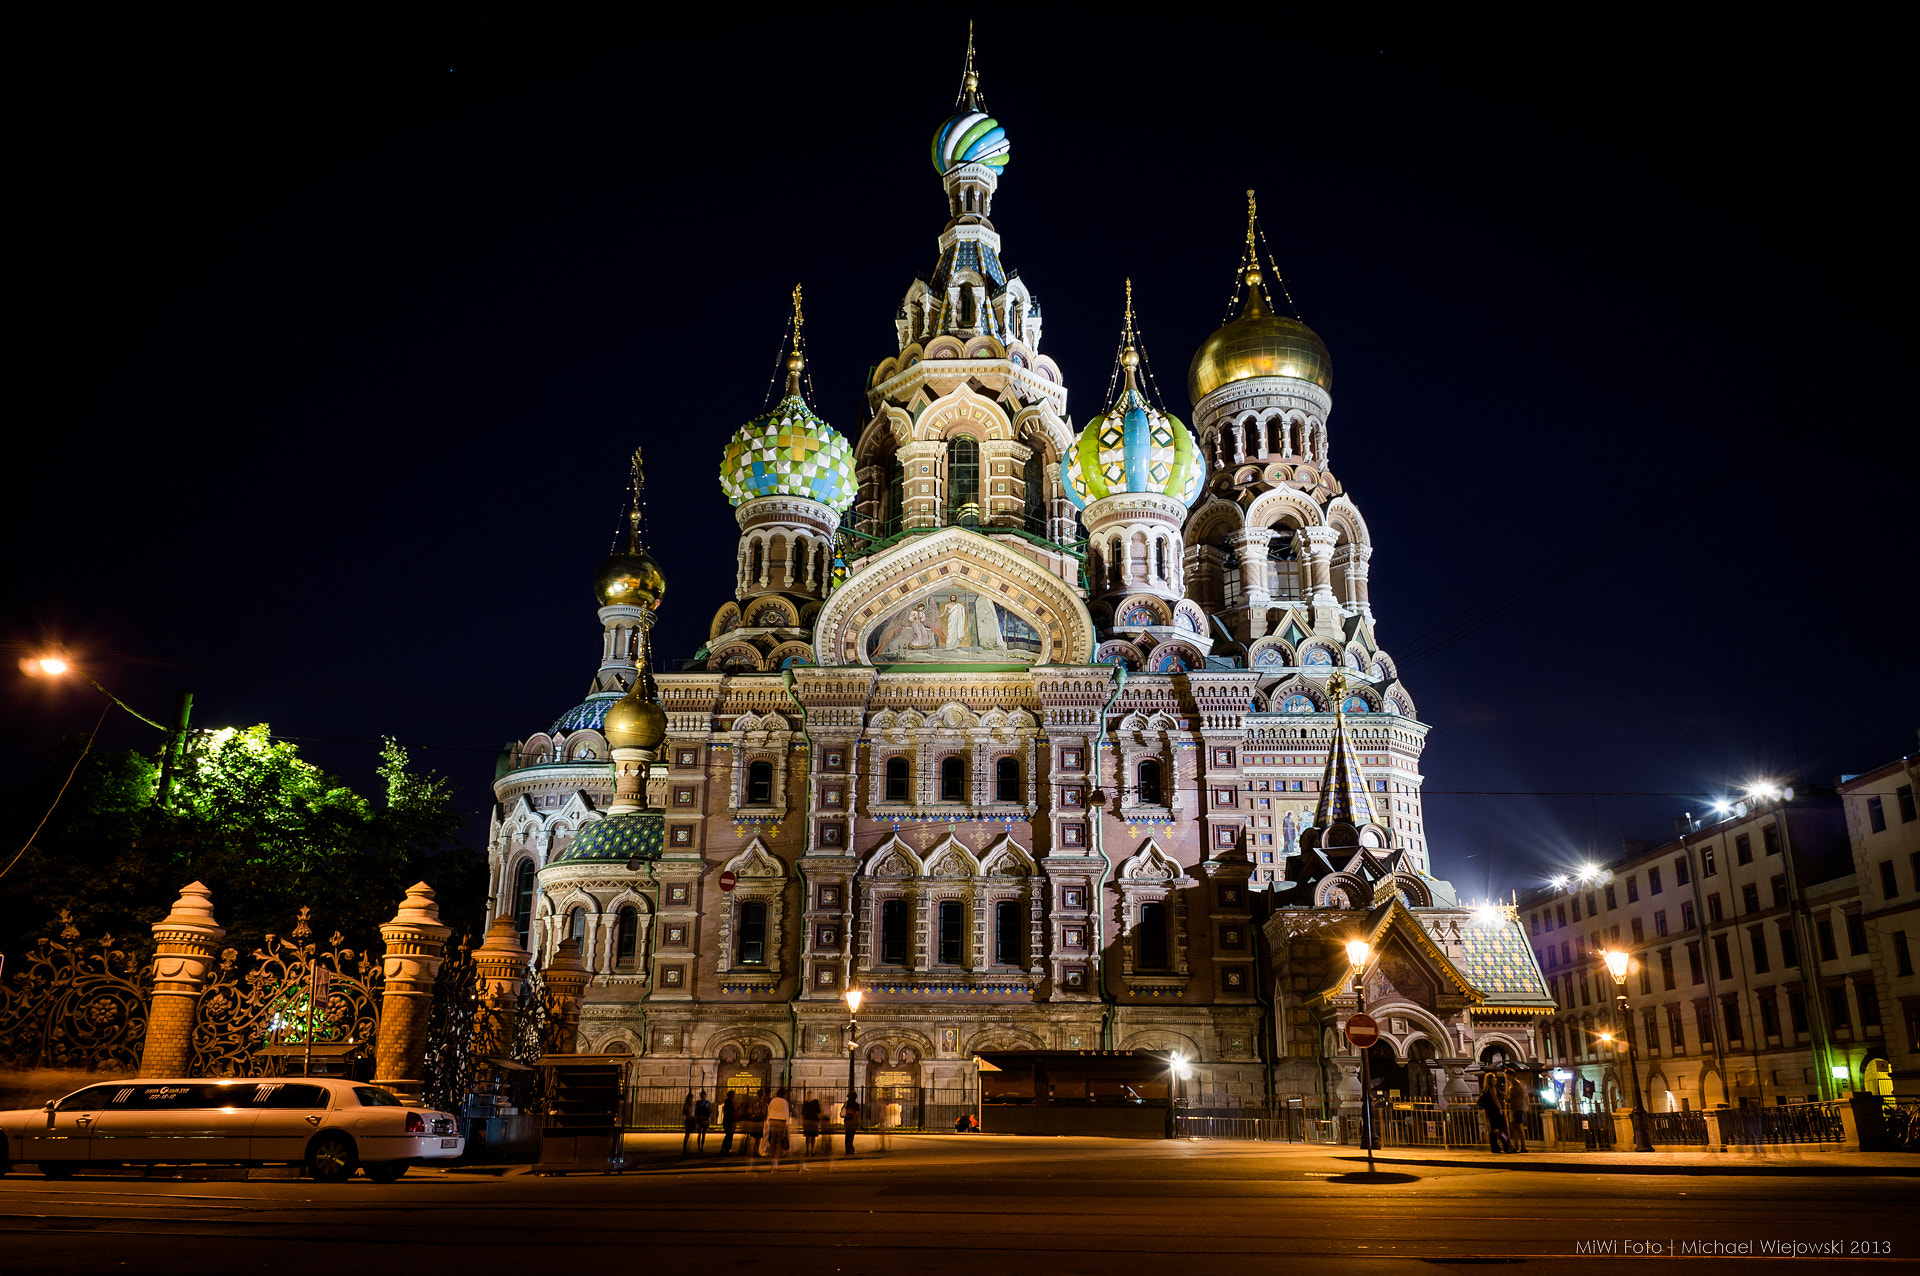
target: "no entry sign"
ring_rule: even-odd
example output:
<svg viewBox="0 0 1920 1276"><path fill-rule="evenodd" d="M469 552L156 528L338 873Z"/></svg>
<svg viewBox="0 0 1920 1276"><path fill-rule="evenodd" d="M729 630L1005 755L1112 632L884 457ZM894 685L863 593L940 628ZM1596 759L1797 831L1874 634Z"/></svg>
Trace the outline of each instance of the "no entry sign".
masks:
<svg viewBox="0 0 1920 1276"><path fill-rule="evenodd" d="M724 892L730 892L734 890L737 880L736 875L731 869L722 873L719 878L720 889Z"/></svg>
<svg viewBox="0 0 1920 1276"><path fill-rule="evenodd" d="M1345 1032L1348 1040L1355 1048L1364 1049L1376 1043L1380 1035L1376 1020L1363 1013L1356 1013L1346 1021Z"/></svg>

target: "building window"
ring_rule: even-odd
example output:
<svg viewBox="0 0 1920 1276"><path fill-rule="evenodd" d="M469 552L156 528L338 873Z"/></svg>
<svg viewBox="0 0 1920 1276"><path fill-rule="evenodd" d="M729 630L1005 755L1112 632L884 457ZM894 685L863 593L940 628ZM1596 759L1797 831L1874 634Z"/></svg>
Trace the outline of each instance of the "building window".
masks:
<svg viewBox="0 0 1920 1276"><path fill-rule="evenodd" d="M1018 901L1002 901L995 904L994 961L996 965L1017 967L1025 965L1025 909Z"/></svg>
<svg viewBox="0 0 1920 1276"><path fill-rule="evenodd" d="M1760 974L1768 973L1770 968L1764 927L1756 926L1749 929L1753 973Z"/></svg>
<svg viewBox="0 0 1920 1276"><path fill-rule="evenodd" d="M1760 994L1758 1001L1763 1035L1770 1040L1780 1038L1780 1028L1777 1001L1769 989Z"/></svg>
<svg viewBox="0 0 1920 1276"><path fill-rule="evenodd" d="M1723 1000L1723 1012L1727 1038L1730 1044L1743 1044L1744 1038L1743 1033L1742 1018L1737 997L1729 996Z"/></svg>
<svg viewBox="0 0 1920 1276"><path fill-rule="evenodd" d="M973 438L963 435L955 438L949 445L948 470L948 524L972 527L980 522L979 445Z"/></svg>
<svg viewBox="0 0 1920 1276"><path fill-rule="evenodd" d="M1855 979L1855 993L1859 1006L1861 1026L1868 1029L1878 1027L1881 1023L1876 986L1870 978L1861 977Z"/></svg>
<svg viewBox="0 0 1920 1276"><path fill-rule="evenodd" d="M1791 921L1781 921L1776 924L1782 955L1783 966L1790 969L1798 968L1797 943Z"/></svg>
<svg viewBox="0 0 1920 1276"><path fill-rule="evenodd" d="M965 769L963 760L957 756L949 756L941 761L940 784L940 800L947 802L965 801Z"/></svg>
<svg viewBox="0 0 1920 1276"><path fill-rule="evenodd" d="M1708 921L1712 923L1717 923L1723 920L1722 908L1719 893L1712 893L1707 898Z"/></svg>
<svg viewBox="0 0 1920 1276"><path fill-rule="evenodd" d="M1732 978L1732 966L1729 947L1726 936L1723 934L1714 936L1713 940L1717 975L1720 980L1728 980Z"/></svg>
<svg viewBox="0 0 1920 1276"><path fill-rule="evenodd" d="M1642 918L1636 917L1631 920L1631 931L1633 942L1637 945L1644 941L1644 930Z"/></svg>
<svg viewBox="0 0 1920 1276"><path fill-rule="evenodd" d="M1162 800L1161 773L1161 764L1156 760L1149 759L1140 763L1137 772L1137 802L1144 804L1159 804Z"/></svg>
<svg viewBox="0 0 1920 1276"><path fill-rule="evenodd" d="M1896 788L1896 799L1902 822L1913 822L1916 818L1920 818L1920 813L1916 813L1916 803L1913 785L1905 785Z"/></svg>
<svg viewBox="0 0 1920 1276"><path fill-rule="evenodd" d="M1630 876L1626 882L1626 889L1627 899L1629 903L1637 902L1639 898L1638 880L1636 876Z"/></svg>
<svg viewBox="0 0 1920 1276"><path fill-rule="evenodd" d="M1836 985L1826 989L1828 1005L1829 1021L1835 1031L1851 1031L1852 1022L1850 1008L1844 985Z"/></svg>
<svg viewBox="0 0 1920 1276"><path fill-rule="evenodd" d="M1693 906L1691 901L1683 901L1681 907L1682 925L1684 929L1692 929L1697 924Z"/></svg>
<svg viewBox="0 0 1920 1276"><path fill-rule="evenodd" d="M1639 970L1639 980L1640 992L1644 995L1650 995L1652 991L1652 975L1651 968L1643 959L1635 963Z"/></svg>
<svg viewBox="0 0 1920 1276"><path fill-rule="evenodd" d="M1888 900L1896 898L1898 894L1897 882L1893 862L1889 860L1880 862L1878 866L1880 875L1883 897Z"/></svg>
<svg viewBox="0 0 1920 1276"><path fill-rule="evenodd" d="M944 901L939 904L938 915L938 959L944 965L960 965L964 959L964 945L963 941L964 915L963 905L957 901Z"/></svg>
<svg viewBox="0 0 1920 1276"><path fill-rule="evenodd" d="M1750 836L1743 833L1735 838L1736 860L1738 865L1744 865L1748 864L1753 860Z"/></svg>
<svg viewBox="0 0 1920 1276"><path fill-rule="evenodd" d="M1556 910L1558 917L1558 927L1565 927L1568 923L1568 921L1565 904L1557 906Z"/></svg>
<svg viewBox="0 0 1920 1276"><path fill-rule="evenodd" d="M1677 885L1684 886L1689 884L1690 878L1687 859L1683 856L1674 861L1675 874Z"/></svg>
<svg viewBox="0 0 1920 1276"><path fill-rule="evenodd" d="M1767 856L1776 856L1780 854L1781 848L1779 829L1777 823L1768 825L1762 830L1764 850Z"/></svg>
<svg viewBox="0 0 1920 1276"><path fill-rule="evenodd" d="M891 535L904 529L905 479L904 465L897 456L890 457L886 465L887 489L884 516L880 530L882 535Z"/></svg>
<svg viewBox="0 0 1920 1276"><path fill-rule="evenodd" d="M1914 972L1906 931L1892 931L1892 943L1896 961L1897 974L1901 976L1912 976Z"/></svg>
<svg viewBox="0 0 1920 1276"><path fill-rule="evenodd" d="M736 953L736 964L760 966L767 964L766 940L767 922L767 904L757 901L744 901L740 904Z"/></svg>
<svg viewBox="0 0 1920 1276"><path fill-rule="evenodd" d="M995 768L995 793L996 801L1005 803L1020 801L1020 768L1018 760L1014 757L1006 756L997 760Z"/></svg>
<svg viewBox="0 0 1920 1276"><path fill-rule="evenodd" d="M1702 851L1702 877L1711 877L1717 875L1717 865L1715 849L1711 847L1704 847Z"/></svg>
<svg viewBox="0 0 1920 1276"><path fill-rule="evenodd" d="M1170 950L1167 910L1165 903L1144 903L1140 906L1138 926L1138 968L1148 971L1164 971L1170 969Z"/></svg>
<svg viewBox="0 0 1920 1276"><path fill-rule="evenodd" d="M1027 531L1037 535L1045 536L1047 531L1044 473L1046 465L1037 449L1028 456L1023 468L1024 490L1024 523Z"/></svg>
<svg viewBox="0 0 1920 1276"><path fill-rule="evenodd" d="M756 760L748 764L746 805L771 805L773 800L772 791L772 763L764 760Z"/></svg>
<svg viewBox="0 0 1920 1276"><path fill-rule="evenodd" d="M1687 946L1692 984L1696 986L1706 982L1699 943L1689 943Z"/></svg>
<svg viewBox="0 0 1920 1276"><path fill-rule="evenodd" d="M1661 1051L1658 1027L1658 1018L1656 1009L1648 1006L1643 1013L1643 1019L1647 1044L1647 1050L1649 1054L1656 1055Z"/></svg>
<svg viewBox="0 0 1920 1276"><path fill-rule="evenodd" d="M586 910L581 907L575 907L568 913L566 936L578 945L584 941L586 920Z"/></svg>
<svg viewBox="0 0 1920 1276"><path fill-rule="evenodd" d="M632 973L637 969L638 951L639 914L636 908L628 905L620 910L616 918L614 957L615 972Z"/></svg>
<svg viewBox="0 0 1920 1276"><path fill-rule="evenodd" d="M889 899L881 903L879 962L888 965L904 965L907 959L908 917L908 901L901 899Z"/></svg>
<svg viewBox="0 0 1920 1276"><path fill-rule="evenodd" d="M1867 951L1867 942L1863 919L1860 914L1850 912L1845 915L1845 925L1848 939L1850 955L1857 956L1864 955Z"/></svg>
<svg viewBox="0 0 1920 1276"><path fill-rule="evenodd" d="M531 860L521 862L515 872L513 896L513 915L519 946L527 948L534 898L535 870Z"/></svg>
<svg viewBox="0 0 1920 1276"><path fill-rule="evenodd" d="M1672 1053L1676 1055L1684 1055L1686 1051L1684 1020L1680 1006L1676 1004L1668 1007L1668 1030Z"/></svg>
<svg viewBox="0 0 1920 1276"><path fill-rule="evenodd" d="M1837 961L1837 952L1830 917L1823 916L1816 922L1816 935L1821 961Z"/></svg>
<svg viewBox="0 0 1920 1276"><path fill-rule="evenodd" d="M1672 949L1668 947L1661 950L1660 955L1664 990L1675 990L1677 984Z"/></svg>
<svg viewBox="0 0 1920 1276"><path fill-rule="evenodd" d="M1749 915L1760 910L1758 887L1756 883L1747 883L1742 886L1742 902L1744 911Z"/></svg>
<svg viewBox="0 0 1920 1276"><path fill-rule="evenodd" d="M1808 1035L1808 1022L1804 997L1801 992L1789 990L1788 995L1789 1019L1796 1036Z"/></svg>
<svg viewBox="0 0 1920 1276"><path fill-rule="evenodd" d="M1770 883L1772 902L1775 907L1783 907L1787 905L1788 899L1786 880L1784 875L1776 875L1771 878Z"/></svg>
<svg viewBox="0 0 1920 1276"><path fill-rule="evenodd" d="M1617 907L1616 891L1614 884L1608 884L1605 888L1606 907L1610 911L1614 911ZM1631 901L1637 898L1637 894L1632 890L1630 881L1629 900Z"/></svg>
<svg viewBox="0 0 1920 1276"><path fill-rule="evenodd" d="M1649 894L1654 895L1661 894L1663 889L1660 870L1656 867L1648 868ZM1629 898L1632 899L1636 897L1630 880L1629 887Z"/></svg>
<svg viewBox="0 0 1920 1276"><path fill-rule="evenodd" d="M885 797L886 801L904 802L909 800L909 787L910 781L908 760L900 755L887 759L885 767Z"/></svg>
<svg viewBox="0 0 1920 1276"><path fill-rule="evenodd" d="M1655 932L1657 936L1665 936L1668 930L1667 925L1666 914L1664 910L1656 910L1654 917Z"/></svg>

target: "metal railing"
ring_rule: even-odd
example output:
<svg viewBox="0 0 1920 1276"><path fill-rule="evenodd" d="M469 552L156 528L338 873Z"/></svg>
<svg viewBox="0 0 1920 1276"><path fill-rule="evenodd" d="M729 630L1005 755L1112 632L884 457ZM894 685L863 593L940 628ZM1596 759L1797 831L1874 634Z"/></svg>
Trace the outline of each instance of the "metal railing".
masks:
<svg viewBox="0 0 1920 1276"><path fill-rule="evenodd" d="M878 1130L894 1105L898 1104L898 1123L890 1127L903 1133L954 1133L960 1117L979 1112L976 1094L970 1089L948 1089L924 1087L880 1087L856 1091L862 1108L861 1129ZM637 1086L630 1089L627 1102L627 1129L635 1131L683 1131L685 1126L684 1111L689 1092L684 1086ZM844 1087L814 1087L796 1085L788 1088L791 1133L800 1135L806 1102L817 1099L821 1105L821 1131L842 1131L839 1113L848 1093ZM759 1120L765 1106L755 1106L774 1095L774 1088L747 1093L736 1091L737 1120L743 1127ZM721 1106L727 1091L704 1091L713 1105L709 1131L717 1134L722 1128Z"/></svg>
<svg viewBox="0 0 1920 1276"><path fill-rule="evenodd" d="M1837 1144L1846 1142L1845 1124L1841 1114L1844 1102L1834 1101L1783 1105L1736 1107L1715 1109L1712 1114L1718 1123L1721 1142L1733 1146L1757 1146L1799 1144Z"/></svg>
<svg viewBox="0 0 1920 1276"><path fill-rule="evenodd" d="M1321 1104L1293 1103L1266 1109L1189 1109L1175 1113L1175 1137L1211 1140L1235 1140L1354 1146L1364 1146L1363 1113L1358 1105L1330 1106ZM1375 1110L1376 1146L1388 1148L1467 1148L1490 1144L1484 1114L1474 1106L1456 1104L1442 1109L1433 1103L1403 1102L1378 1103ZM1541 1140L1541 1114L1535 1110L1527 1115L1528 1139Z"/></svg>
<svg viewBox="0 0 1920 1276"><path fill-rule="evenodd" d="M1706 1112L1697 1110L1652 1112L1646 1114L1650 1139L1655 1145L1708 1146L1711 1141Z"/></svg>

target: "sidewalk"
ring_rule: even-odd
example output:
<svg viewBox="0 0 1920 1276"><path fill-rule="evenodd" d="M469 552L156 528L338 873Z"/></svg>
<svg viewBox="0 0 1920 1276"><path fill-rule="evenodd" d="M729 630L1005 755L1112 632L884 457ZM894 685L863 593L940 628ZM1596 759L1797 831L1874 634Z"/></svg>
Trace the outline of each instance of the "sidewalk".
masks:
<svg viewBox="0 0 1920 1276"><path fill-rule="evenodd" d="M1495 1153L1460 1149L1390 1149L1374 1153L1375 1166L1474 1168L1556 1173L1621 1174L1649 1173L1732 1177L1747 1176L1920 1177L1920 1157L1913 1154L1840 1152L1790 1145L1738 1151L1560 1152ZM1347 1147L1321 1147L1322 1153L1365 1166L1365 1151Z"/></svg>

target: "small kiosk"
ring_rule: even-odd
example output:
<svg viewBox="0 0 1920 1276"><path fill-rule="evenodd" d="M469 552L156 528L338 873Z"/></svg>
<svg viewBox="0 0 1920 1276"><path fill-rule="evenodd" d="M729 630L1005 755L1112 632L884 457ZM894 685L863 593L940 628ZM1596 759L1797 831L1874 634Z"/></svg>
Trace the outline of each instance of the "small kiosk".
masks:
<svg viewBox="0 0 1920 1276"><path fill-rule="evenodd" d="M988 1134L1069 1135L1145 1138L1172 1137L1171 1073L1174 1063L1169 1053L1131 1050L1035 1051L991 1050L980 1052L981 1131Z"/></svg>

